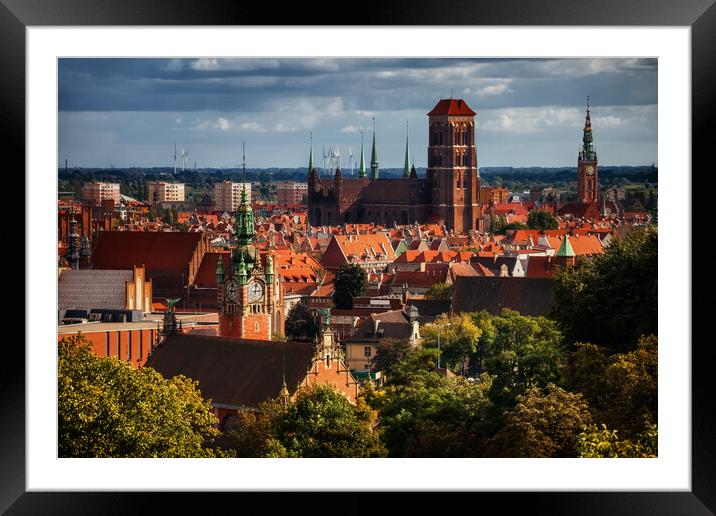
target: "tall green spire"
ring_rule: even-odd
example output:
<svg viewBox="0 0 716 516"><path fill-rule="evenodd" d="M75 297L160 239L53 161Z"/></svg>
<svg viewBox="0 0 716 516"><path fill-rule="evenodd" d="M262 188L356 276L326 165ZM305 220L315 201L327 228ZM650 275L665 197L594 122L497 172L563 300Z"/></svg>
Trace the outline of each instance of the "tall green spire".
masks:
<svg viewBox="0 0 716 516"><path fill-rule="evenodd" d="M404 164L403 177L410 177L410 169L409 146L409 140L408 125L408 121L406 121L406 141L405 160Z"/></svg>
<svg viewBox="0 0 716 516"><path fill-rule="evenodd" d="M312 133L310 133L310 142L311 140L310 147L310 151L308 168L308 172L310 175L310 173L314 168L313 152L312 147Z"/></svg>
<svg viewBox="0 0 716 516"><path fill-rule="evenodd" d="M371 164L371 179L374 180L378 179L379 172L378 161L376 146L375 121L375 117L373 117L373 139L372 143Z"/></svg>
<svg viewBox="0 0 716 516"><path fill-rule="evenodd" d="M361 131L361 149L360 156L359 177L366 177L367 173L365 163L364 150L363 131Z"/></svg>
<svg viewBox="0 0 716 516"><path fill-rule="evenodd" d="M587 105L585 123L583 130L583 144L580 152L579 159L589 161L595 161L597 158L595 149L593 145L593 137L591 123L589 95L587 98Z"/></svg>
<svg viewBox="0 0 716 516"><path fill-rule="evenodd" d="M561 257L575 257L575 253L569 241L569 235L565 233L565 236L563 240L556 256Z"/></svg>
<svg viewBox="0 0 716 516"><path fill-rule="evenodd" d="M223 264L223 260L221 255L219 255L218 260L216 272L216 275L217 285L219 285L223 283L224 273Z"/></svg>
<svg viewBox="0 0 716 516"><path fill-rule="evenodd" d="M253 246L252 244L255 233L254 228L254 218L252 209L245 186L245 150L244 152L242 178L241 198L235 224L235 234L237 238L237 247L234 251L234 259L240 258L250 270L254 264L253 253Z"/></svg>

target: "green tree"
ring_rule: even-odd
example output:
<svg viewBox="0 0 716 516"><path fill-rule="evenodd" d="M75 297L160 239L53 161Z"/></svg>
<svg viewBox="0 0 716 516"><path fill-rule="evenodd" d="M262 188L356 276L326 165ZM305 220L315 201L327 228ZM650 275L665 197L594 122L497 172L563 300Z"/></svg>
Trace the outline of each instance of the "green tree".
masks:
<svg viewBox="0 0 716 516"><path fill-rule="evenodd" d="M588 405L580 394L573 394L551 383L544 388L532 387L517 397L517 405L505 414L505 424L488 443L488 455L496 457L577 457L577 445L581 430L592 423Z"/></svg>
<svg viewBox="0 0 716 516"><path fill-rule="evenodd" d="M458 373L467 372L469 357L477 351L478 341L482 335L482 331L468 314L456 314L451 316L443 315L436 318L433 324L424 325L422 333L422 345L427 348L438 348L438 333L440 340L440 359L442 367L448 367Z"/></svg>
<svg viewBox="0 0 716 516"><path fill-rule="evenodd" d="M378 370L383 371L389 376L392 372L394 367L398 364L414 351L410 341L406 339L383 338L378 345L376 353L372 360L372 368Z"/></svg>
<svg viewBox="0 0 716 516"><path fill-rule="evenodd" d="M379 411L379 430L390 457L458 457L481 456L483 452L482 446L487 435L485 421L490 403L487 393L490 387L490 376L484 375L477 381L470 381L462 377L418 369L411 372L398 383L391 381L371 395L369 403Z"/></svg>
<svg viewBox="0 0 716 516"><path fill-rule="evenodd" d="M452 298L454 291L454 285L451 284L441 283L434 284L426 291L425 296L426 299L441 300L448 300Z"/></svg>
<svg viewBox="0 0 716 516"><path fill-rule="evenodd" d="M318 332L319 328L313 313L309 310L307 306L302 303L297 303L288 313L285 323L285 332L287 336L293 340L310 340L314 338Z"/></svg>
<svg viewBox="0 0 716 516"><path fill-rule="evenodd" d="M273 436L266 443L266 456L279 457L378 457L385 456L386 452L374 427L376 423L376 413L360 397L356 405L352 405L342 393L327 385L314 384L300 390L295 400L288 406L287 410L276 417L273 427Z"/></svg>
<svg viewBox="0 0 716 516"><path fill-rule="evenodd" d="M570 361L569 374L570 384L575 391L582 393L589 402L595 420L630 437L644 431L658 420L658 342L655 336L640 338L635 350L627 353L608 356L604 348L588 344L579 344Z"/></svg>
<svg viewBox="0 0 716 516"><path fill-rule="evenodd" d="M523 229L528 229L528 225L519 222L505 223L503 218L499 217L496 220L496 224L493 230L493 234L503 235L507 233L507 231Z"/></svg>
<svg viewBox="0 0 716 516"><path fill-rule="evenodd" d="M636 228L623 239L611 243L604 254L591 261L580 262L576 267L558 268L555 273L553 286L555 302L552 314L559 324L569 343L588 342L604 346L612 353L633 350L642 335L657 334L658 286L658 257L657 253L658 235L655 228Z"/></svg>
<svg viewBox="0 0 716 516"><path fill-rule="evenodd" d="M181 375L166 381L159 373L150 368L134 369L131 365L116 358L100 358L92 353L90 344L82 335L62 339L58 346L59 367L58 374L58 453L60 457L214 457L215 451L204 446L219 434L215 427L218 422L209 401L203 400L195 382Z"/></svg>
<svg viewBox="0 0 716 516"><path fill-rule="evenodd" d="M503 309L499 315L493 315L483 311L472 315L475 325L480 329L481 335L475 359L477 370L487 372L495 377L491 394L492 400L499 408L508 408L514 401L515 397L526 389L534 386L543 387L551 382L558 384L563 383L563 375L567 360L567 354L563 344L561 333L554 322L544 317L524 316L515 311Z"/></svg>
<svg viewBox="0 0 716 516"><path fill-rule="evenodd" d="M343 309L351 308L354 297L365 295L368 288L368 279L366 271L357 264L342 264L338 271L334 283L334 289L333 300L336 308Z"/></svg>
<svg viewBox="0 0 716 516"><path fill-rule="evenodd" d="M627 439L619 439L617 430L610 430L603 423L600 427L591 424L579 435L576 447L578 457L595 458L647 458L658 457L658 432L656 424L649 424L646 429L633 440Z"/></svg>
<svg viewBox="0 0 716 516"><path fill-rule="evenodd" d="M555 217L550 212L534 210L529 213L527 225L529 229L545 230L558 229L559 225Z"/></svg>
<svg viewBox="0 0 716 516"><path fill-rule="evenodd" d="M173 224L174 221L172 217L172 213L170 209L169 208L165 208L163 212L163 221L164 223L169 225Z"/></svg>

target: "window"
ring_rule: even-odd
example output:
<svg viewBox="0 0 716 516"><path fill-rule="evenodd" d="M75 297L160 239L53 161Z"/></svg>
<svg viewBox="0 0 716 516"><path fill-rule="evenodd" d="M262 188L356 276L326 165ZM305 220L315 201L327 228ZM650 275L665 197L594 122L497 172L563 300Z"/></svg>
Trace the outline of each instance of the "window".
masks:
<svg viewBox="0 0 716 516"><path fill-rule="evenodd" d="M370 346L366 346L365 348L364 346L364 356L367 357L371 357L372 355L372 349Z"/></svg>

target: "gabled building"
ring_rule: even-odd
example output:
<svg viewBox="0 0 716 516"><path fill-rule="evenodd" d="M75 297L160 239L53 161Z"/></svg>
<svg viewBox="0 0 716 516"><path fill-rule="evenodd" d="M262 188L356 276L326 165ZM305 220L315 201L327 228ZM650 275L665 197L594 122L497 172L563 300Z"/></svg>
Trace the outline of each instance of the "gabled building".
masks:
<svg viewBox="0 0 716 516"><path fill-rule="evenodd" d="M358 383L346 366L341 349L329 325L325 325L315 342L290 342L229 338L177 333L169 334L153 351L145 365L154 369L168 379L178 375L183 375L199 382L199 389L203 397L210 400L220 423L220 430L231 429L233 417L238 410L255 410L260 403L271 398L283 398L288 404L301 387L316 384L326 384L335 388L354 404L359 391Z"/></svg>
<svg viewBox="0 0 716 516"><path fill-rule="evenodd" d="M333 236L321 259L321 266L330 271L337 271L343 264L356 264L368 271L381 271L396 258L395 252L389 240L385 234L369 234L351 235L333 235Z"/></svg>

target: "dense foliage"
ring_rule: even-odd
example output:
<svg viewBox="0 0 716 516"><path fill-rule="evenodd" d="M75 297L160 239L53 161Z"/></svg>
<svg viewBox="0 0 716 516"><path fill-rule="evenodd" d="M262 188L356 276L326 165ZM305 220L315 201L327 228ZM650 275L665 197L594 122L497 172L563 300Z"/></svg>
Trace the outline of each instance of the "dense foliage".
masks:
<svg viewBox="0 0 716 516"><path fill-rule="evenodd" d="M238 456L289 457L384 457L386 451L374 429L377 414L360 399L356 405L352 405L341 393L329 386L316 384L300 389L295 400L286 407L275 401L270 401L262 405L259 412L239 412L239 425L228 433Z"/></svg>
<svg viewBox="0 0 716 516"><path fill-rule="evenodd" d="M366 294L368 287L368 279L366 271L357 264L343 264L338 271L334 283L334 289L333 300L336 308L343 309L352 308L353 297L362 296Z"/></svg>
<svg viewBox="0 0 716 516"><path fill-rule="evenodd" d="M641 335L657 334L658 280L657 229L636 228L622 240L617 240L611 243L604 254L591 261L580 262L576 267L557 269L554 279L555 305L552 316L558 321L562 331L569 342L587 342L604 346L611 352L620 352L634 350Z"/></svg>
<svg viewBox="0 0 716 516"><path fill-rule="evenodd" d="M529 213L527 225L529 229L542 230L547 230L558 229L559 225L557 220L551 212L534 210Z"/></svg>
<svg viewBox="0 0 716 516"><path fill-rule="evenodd" d="M157 372L149 368L137 370L127 363L115 358L100 358L92 353L90 343L81 335L62 339L58 346L59 369L58 374L58 456L63 457L211 457L217 454L205 445L219 433L214 427L217 422L209 402L203 400L195 382L180 376L167 381Z"/></svg>
<svg viewBox="0 0 716 516"><path fill-rule="evenodd" d="M297 303L288 313L285 323L285 333L291 340L312 340L318 332L318 324L314 316L305 304L301 303Z"/></svg>
<svg viewBox="0 0 716 516"><path fill-rule="evenodd" d="M442 283L434 283L425 293L425 298L435 300L448 300L452 298L454 291L454 285L450 284Z"/></svg>

